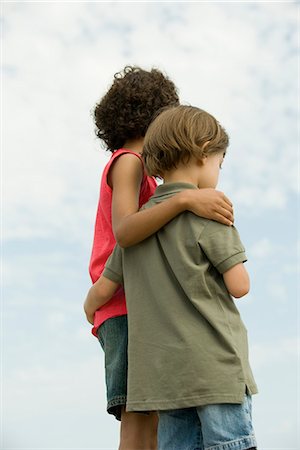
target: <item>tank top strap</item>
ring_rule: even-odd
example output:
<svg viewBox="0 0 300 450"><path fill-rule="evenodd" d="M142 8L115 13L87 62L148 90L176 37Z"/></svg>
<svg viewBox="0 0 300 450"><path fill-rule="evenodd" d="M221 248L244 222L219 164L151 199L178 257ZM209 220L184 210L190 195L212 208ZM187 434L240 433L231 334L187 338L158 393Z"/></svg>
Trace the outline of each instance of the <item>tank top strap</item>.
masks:
<svg viewBox="0 0 300 450"><path fill-rule="evenodd" d="M104 170L103 175L104 175L103 179L105 180L107 187L108 185L107 180L107 176L110 169L114 161L119 157L124 154L130 154L134 155L139 158L142 164L143 168L144 176L145 176L144 164L141 156L139 153L133 152L133 151L121 148L121 149L116 150L112 155Z"/></svg>
<svg viewBox="0 0 300 450"><path fill-rule="evenodd" d="M126 149L121 148L113 153L111 158L111 162L113 162L115 159L124 154L132 154L139 158L143 164L143 161L141 155L139 153Z"/></svg>

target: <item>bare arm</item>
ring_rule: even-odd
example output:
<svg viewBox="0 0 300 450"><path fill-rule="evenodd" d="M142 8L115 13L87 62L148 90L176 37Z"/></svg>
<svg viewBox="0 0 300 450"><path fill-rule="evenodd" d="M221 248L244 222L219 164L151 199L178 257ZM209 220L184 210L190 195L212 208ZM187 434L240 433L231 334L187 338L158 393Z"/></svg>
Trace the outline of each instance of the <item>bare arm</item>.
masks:
<svg viewBox="0 0 300 450"><path fill-rule="evenodd" d="M84 310L88 321L92 324L94 323L94 316L95 312L109 300L113 295L118 287L118 283L114 282L103 276L101 276L90 289L84 303Z"/></svg>
<svg viewBox="0 0 300 450"><path fill-rule="evenodd" d="M250 286L250 282L248 273L245 268L243 263L239 263L227 271L223 274L223 278L226 286L229 292L233 297L237 298L241 298L249 292Z"/></svg>
<svg viewBox="0 0 300 450"><path fill-rule="evenodd" d="M143 168L140 160L134 155L126 154L116 160L110 172L110 183L113 189L112 210L112 222L113 230L116 240L121 247L128 247L142 241L157 231L175 217L182 212L188 210L200 216L210 219L218 221L227 225L232 225L233 221L233 211L232 204L223 193L212 189L204 189L186 190L179 193L167 200L148 209L139 212L139 198L140 186L143 174Z"/></svg>

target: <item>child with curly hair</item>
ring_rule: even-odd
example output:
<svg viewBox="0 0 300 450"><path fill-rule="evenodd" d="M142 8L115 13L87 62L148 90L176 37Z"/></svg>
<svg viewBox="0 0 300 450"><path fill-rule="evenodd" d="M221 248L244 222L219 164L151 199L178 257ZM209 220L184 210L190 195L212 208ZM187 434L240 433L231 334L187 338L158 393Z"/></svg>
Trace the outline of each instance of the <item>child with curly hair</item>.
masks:
<svg viewBox="0 0 300 450"><path fill-rule="evenodd" d="M188 189L179 192L162 203L141 211L138 210L153 195L157 185L155 179L146 175L141 155L145 133L154 115L161 108L179 105L177 90L173 82L159 70L154 69L147 71L137 67L126 66L123 71L115 74L112 86L96 106L94 112L97 136L102 140L112 155L103 172L100 189L100 197L97 211L92 252L90 263L90 273L93 284L97 281L102 273L106 262L113 250L116 242L122 247L129 247L142 241L156 232L183 211L189 211L199 216L214 220L230 226L233 222L233 211L231 203L224 194L213 189L192 190ZM105 353L105 372L107 392L107 411L121 421L120 445L118 450L156 449L157 414L153 412L148 415L125 411L127 395L127 354L128 336L127 313L124 290L119 288L109 302L96 311L93 320L93 333L98 339Z"/></svg>

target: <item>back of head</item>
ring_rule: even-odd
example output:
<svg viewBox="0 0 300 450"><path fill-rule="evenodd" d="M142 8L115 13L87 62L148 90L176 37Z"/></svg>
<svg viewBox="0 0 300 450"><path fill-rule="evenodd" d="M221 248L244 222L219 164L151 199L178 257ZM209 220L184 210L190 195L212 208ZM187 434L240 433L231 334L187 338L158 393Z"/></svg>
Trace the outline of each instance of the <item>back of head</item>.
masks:
<svg viewBox="0 0 300 450"><path fill-rule="evenodd" d="M210 154L220 152L225 152L229 142L228 136L225 130L214 117L205 111L193 106L181 106L166 108L161 112L157 116L150 125L145 136L143 154L143 156L148 174L154 176L162 176L166 172L177 167L180 163L188 163L191 158L201 159Z"/></svg>
<svg viewBox="0 0 300 450"><path fill-rule="evenodd" d="M108 150L113 151L123 146L127 140L135 139L143 137L155 113L163 107L168 106L177 105L179 101L176 87L170 79L157 69L147 71L135 66L126 66L123 71L115 74L113 83L109 90L96 106L94 112L94 119L96 127L96 134L105 144Z"/></svg>

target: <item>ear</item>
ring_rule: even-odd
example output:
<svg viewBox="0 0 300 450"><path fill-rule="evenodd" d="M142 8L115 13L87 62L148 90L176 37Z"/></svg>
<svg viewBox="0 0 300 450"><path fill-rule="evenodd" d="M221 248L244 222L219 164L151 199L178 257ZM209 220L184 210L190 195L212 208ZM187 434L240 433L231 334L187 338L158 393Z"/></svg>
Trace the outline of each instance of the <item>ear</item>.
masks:
<svg viewBox="0 0 300 450"><path fill-rule="evenodd" d="M205 163L204 159L205 160L207 159L207 155L206 148L210 142L210 140L207 141L206 140L202 146L201 151L202 149L202 155L203 163Z"/></svg>
<svg viewBox="0 0 300 450"><path fill-rule="evenodd" d="M196 160L196 164L199 166L201 166L205 165L207 160L207 156L202 156L204 157L199 158Z"/></svg>

